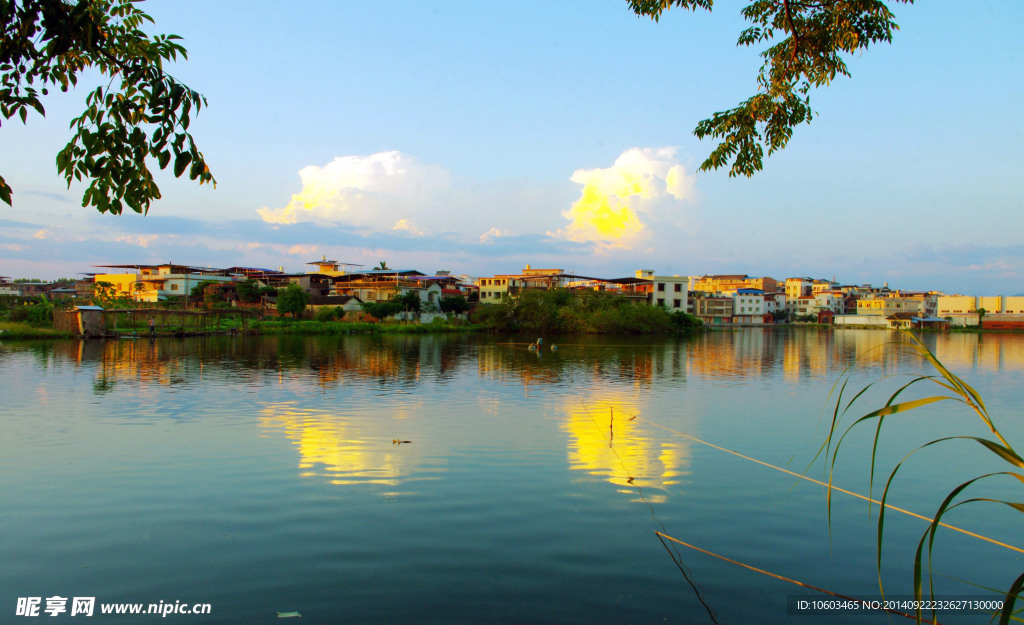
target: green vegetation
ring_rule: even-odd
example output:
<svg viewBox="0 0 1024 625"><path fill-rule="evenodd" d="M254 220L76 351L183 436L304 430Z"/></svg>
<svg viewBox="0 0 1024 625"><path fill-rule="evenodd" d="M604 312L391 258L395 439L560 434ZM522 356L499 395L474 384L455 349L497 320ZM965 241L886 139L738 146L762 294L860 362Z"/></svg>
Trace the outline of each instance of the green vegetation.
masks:
<svg viewBox="0 0 1024 625"><path fill-rule="evenodd" d="M0 321L0 340L5 339L60 338L66 338L72 335L57 330L52 327L38 325L26 322L6 321Z"/></svg>
<svg viewBox="0 0 1024 625"><path fill-rule="evenodd" d="M22 322L34 325L40 327L52 325L53 319L54 304L50 301L43 297L39 297L28 302L24 302L9 309L6 314L6 320L12 322Z"/></svg>
<svg viewBox="0 0 1024 625"><path fill-rule="evenodd" d="M0 0L0 10L4 17L0 32L0 113L5 121L17 117L25 124L30 110L46 115L41 99L52 86L65 92L75 87L81 74L97 74L104 77L86 99L86 111L71 121L72 139L56 156L57 169L69 185L76 181L88 181L81 205L95 207L98 211L120 214L124 205L139 213L147 213L152 202L161 196L149 166L153 161L165 170L173 160L173 173L178 178L188 170L189 179L216 184L188 129L192 114L206 104L205 98L163 71L163 64L188 56L177 35L148 36L143 28L154 20L138 8L136 0L95 0L71 2L64 0ZM0 200L12 205L12 188L0 176Z"/></svg>
<svg viewBox="0 0 1024 625"><path fill-rule="evenodd" d="M389 300L381 302L364 302L362 305L363 311L375 318L381 320L385 320L403 312L411 312L420 313L422 306L422 301L417 293L410 291L403 295L397 296Z"/></svg>
<svg viewBox="0 0 1024 625"><path fill-rule="evenodd" d="M104 309L129 308L135 303L131 300L118 296L114 285L105 281L95 282L93 291L92 302L96 305L103 307Z"/></svg>
<svg viewBox="0 0 1024 625"><path fill-rule="evenodd" d="M157 334L254 332L276 334L344 334L370 332L394 332L477 331L510 332L525 331L562 334L658 334L688 331L702 327L701 322L693 316L595 291L545 290L525 290L515 299L508 298L498 305L480 305L473 309L471 322L455 316L470 310L471 304L462 297L445 297L437 304L422 302L418 293L410 292L387 301L363 303L363 312L347 313L339 307L321 308L312 320L301 319L310 301L310 296L297 285L290 285L278 293L277 310L282 317L257 320L250 317L243 323L242 313L233 313L228 302L205 298L214 315L201 315L187 311L175 314L181 306L165 302L146 304L145 308L164 310L157 317ZM96 286L94 301L108 310L119 309L125 311L105 317L109 331L148 333L148 314L129 312L138 304L113 297L113 285L100 282ZM7 310L0 307L0 318L13 322L30 323L40 328L52 327L54 305L43 298L31 302L11 301ZM439 317L429 323L412 323L393 320L401 313L417 313L422 311L443 312L449 319ZM205 283L195 287L196 298L205 294ZM248 296L261 293L264 289L251 289Z"/></svg>
<svg viewBox="0 0 1024 625"><path fill-rule="evenodd" d="M810 106L809 91L827 85L838 76L850 76L842 55L863 53L871 44L890 42L898 26L893 20L894 16L881 0L867 0L851 2L798 2L794 0L754 0L741 10L744 19L753 25L741 32L738 39L739 46L769 45L761 54L764 63L757 77L757 93L734 108L717 113L697 124L694 133L698 138L712 137L721 141L700 167L703 172L717 169L732 162L729 175L750 176L762 169L765 147L769 155L786 147L797 125L810 122L815 113ZM711 11L713 0L629 0L630 7L636 14L658 20L663 12L674 6L695 11L699 8ZM910 3L914 0L894 0L899 3Z"/></svg>
<svg viewBox="0 0 1024 625"><path fill-rule="evenodd" d="M472 323L493 331L511 332L526 331L559 334L658 334L692 330L701 327L701 322L691 315L641 303L635 303L616 295L593 291L572 291L565 289L548 290L528 290L521 292L516 299L506 298L502 303L481 305L473 312Z"/></svg>
<svg viewBox="0 0 1024 625"><path fill-rule="evenodd" d="M861 424L874 428L869 482L874 483L877 455L884 422L888 417L940 402L951 401L963 405L983 426L984 436L964 435L943 437L922 442L893 467L886 482L879 507L877 553L880 578L887 497L901 467L919 451L937 445L945 449L964 441L978 444L991 453L998 463L1009 465L1010 470L990 472L974 477L953 487L938 507L937 512L920 539L915 553L913 578L914 594L920 600L924 594L924 582L927 577L929 595L934 596L931 562L936 535L946 514L962 506L991 504L1004 505L1024 514L1024 503L985 497L964 498L964 493L982 482L1011 478L1018 487L1024 483L1024 460L1000 432L976 390L946 368L916 336L904 331L906 342L895 343L896 348L924 361L935 373L930 375L914 375L889 396L884 405L861 416L841 430L840 421L876 383L869 384L844 403L844 395L851 376L849 369L839 384L829 434L822 449L830 463L828 503L831 513L832 475L843 443L847 435ZM1018 619L1014 616L1013 607L1024 591L1024 572L1009 585L998 623L1002 625ZM929 382L941 388L939 394L900 401L905 393ZM928 563L927 576L924 571L926 551ZM921 623L922 613L917 611L917 620ZM928 432L923 426L919 431Z"/></svg>
<svg viewBox="0 0 1024 625"><path fill-rule="evenodd" d="M54 302L40 296L32 299L10 296L2 296L0 300L0 338L8 339L13 338L46 338L70 336L53 328L54 310L67 307L71 304L70 299L61 299Z"/></svg>
<svg viewBox="0 0 1024 625"><path fill-rule="evenodd" d="M471 332L477 329L465 323L449 323L438 321L426 324L414 324L391 322L351 322L339 321L266 319L266 320L250 323L249 327L254 331L266 334L278 335L282 334L293 335L327 335L393 333L422 334L436 332Z"/></svg>
<svg viewBox="0 0 1024 625"><path fill-rule="evenodd" d="M277 289L270 287L262 287L256 280L249 279L238 283L236 287L239 300L244 303L254 303L259 302L262 296L277 296Z"/></svg>
<svg viewBox="0 0 1024 625"><path fill-rule="evenodd" d="M203 300L205 297L205 292L207 287L213 285L218 284L218 281L212 280L203 280L192 287L189 294L193 301L198 300Z"/></svg>
<svg viewBox="0 0 1024 625"><path fill-rule="evenodd" d="M297 284L289 284L285 289L278 292L276 308L281 315L291 314L294 319L302 315L310 301L310 295Z"/></svg>
<svg viewBox="0 0 1024 625"><path fill-rule="evenodd" d="M441 297L439 304L440 311L447 313L460 314L468 312L472 305L463 296L459 295L457 296L453 296Z"/></svg>

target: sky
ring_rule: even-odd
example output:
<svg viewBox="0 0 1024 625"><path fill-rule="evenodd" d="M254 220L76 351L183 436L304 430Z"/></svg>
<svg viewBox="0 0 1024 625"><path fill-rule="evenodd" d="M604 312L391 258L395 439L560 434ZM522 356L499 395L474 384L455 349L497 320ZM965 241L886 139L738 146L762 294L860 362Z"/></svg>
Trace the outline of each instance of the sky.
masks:
<svg viewBox="0 0 1024 625"><path fill-rule="evenodd" d="M744 274L780 278L803 276L902 289L983 295L1024 293L1024 36L1024 3L1017 1L889 3L901 28L892 41L846 59L852 73L810 93L815 120L797 128L789 145L751 179L696 170L715 145L692 135L696 123L755 94L760 49L737 46L743 3L718 2L711 13L670 10L657 22L634 15L624 1L538 1L472 3L455 0L321 1L148 0L141 5L156 20L149 32L180 34L190 54L168 70L209 100L189 128L217 181L215 188L162 172L156 177L163 196L145 216L100 214L80 206L84 185L67 186L56 172L54 156L70 138L69 121L83 109L90 76L75 91L43 100L48 112L0 127L0 171L14 190L14 207L0 204L0 276L53 279L97 271L96 265L175 263L216 267L247 266L301 272L321 257L356 264L480 276L519 272L527 265L604 278L627 277L644 268L662 275Z"/></svg>

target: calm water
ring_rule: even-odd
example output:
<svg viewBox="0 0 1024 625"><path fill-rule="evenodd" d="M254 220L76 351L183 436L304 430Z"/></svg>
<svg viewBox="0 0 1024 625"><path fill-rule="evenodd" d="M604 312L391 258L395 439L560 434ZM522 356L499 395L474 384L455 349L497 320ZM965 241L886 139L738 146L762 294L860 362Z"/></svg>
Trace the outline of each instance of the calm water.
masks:
<svg viewBox="0 0 1024 625"><path fill-rule="evenodd" d="M283 612L300 612L304 623L870 623L885 617L787 615L787 597L812 591L659 538L656 531L733 560L841 594L877 594L875 513L865 501L837 493L829 527L824 488L772 467L822 478L825 464L812 461L828 430L830 389L854 358L861 361L850 387L923 368L882 345L893 337L886 331L780 331L751 329L681 340L548 338L558 352L527 351L528 338L467 337L243 338L102 342L0 343L3 401L0 422L0 622L271 623ZM1024 335L931 335L925 339L943 361L977 388L1010 441L1024 441L1020 395L1024 382ZM903 467L891 498L898 506L930 515L953 486L976 474L1005 469L978 445L964 441L922 450ZM980 594L979 586L1005 588L1024 568L1020 553L944 530L935 543L936 592ZM876 495L893 464L918 445L941 436L986 433L974 417L950 403L889 419L881 449ZM96 597L96 603L210 603L210 615L116 615L15 617L18 597ZM910 593L912 555L925 523L890 511L887 517L882 575L889 593ZM983 504L954 512L951 523L1023 547L1019 512ZM850 435L836 465L836 485L867 494L870 430ZM1013 497L1013 484L993 480L976 495ZM943 622L986 622L983 616L948 616ZM886 395L880 392L856 414L883 405Z"/></svg>

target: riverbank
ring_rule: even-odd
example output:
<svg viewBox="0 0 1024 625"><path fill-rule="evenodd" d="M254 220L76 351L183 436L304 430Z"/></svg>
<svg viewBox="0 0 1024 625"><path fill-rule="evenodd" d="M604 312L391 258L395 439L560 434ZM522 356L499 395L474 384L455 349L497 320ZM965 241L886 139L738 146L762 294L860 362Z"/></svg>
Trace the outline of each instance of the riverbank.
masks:
<svg viewBox="0 0 1024 625"><path fill-rule="evenodd" d="M228 321L199 329L181 325L164 325L155 327L154 337L172 337L249 334L266 335L340 335L385 333L414 334L462 332L482 332L487 330L481 326L464 323L449 323L436 321L432 323L422 324L391 322L376 323L354 322L325 322L313 320L272 319L261 321L250 321L244 328L241 323ZM0 339L27 339L74 338L78 335L47 326L20 322L0 322ZM105 338L130 337L149 337L149 327L144 324L122 324L115 330L111 329Z"/></svg>
<svg viewBox="0 0 1024 625"><path fill-rule="evenodd" d="M226 335L324 335L466 333L502 333L506 331L489 325L437 320L425 324L401 322L359 322L300 320L275 318L258 321L249 321L244 327L238 320L226 320L222 323L200 329L178 325L156 326L155 337L172 337ZM24 322L0 322L0 340L26 340L75 338L79 335L58 330L52 327ZM705 326L678 330L674 333L735 331L752 327L779 329L797 328L801 329L888 330L888 328L868 327L837 327L829 324L798 323L755 326ZM929 329L920 330L927 333L994 334L1020 334L1024 331L1009 329L988 329L970 326L939 330ZM149 336L148 326L143 324L132 325L123 323L109 333L107 338ZM646 332L637 332L635 327L627 331L607 332L582 331L568 334L585 335L598 334L625 335L666 333L662 327Z"/></svg>
<svg viewBox="0 0 1024 625"><path fill-rule="evenodd" d="M72 334L54 329L53 327L42 326L38 326L24 322L16 322L0 321L0 340L5 339L37 339L60 338L74 338Z"/></svg>

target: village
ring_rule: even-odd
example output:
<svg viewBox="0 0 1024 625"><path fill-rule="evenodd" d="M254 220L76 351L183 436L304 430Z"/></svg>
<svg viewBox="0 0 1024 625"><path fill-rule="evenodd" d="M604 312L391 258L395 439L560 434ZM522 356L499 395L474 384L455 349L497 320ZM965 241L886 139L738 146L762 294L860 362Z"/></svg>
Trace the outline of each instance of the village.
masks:
<svg viewBox="0 0 1024 625"><path fill-rule="evenodd" d="M344 313L359 313L376 304L414 295L419 301L415 311L402 313L406 320L428 323L439 317L470 316L477 305L497 304L526 290L593 290L696 317L705 327L755 326L795 322L895 329L970 327L989 329L1024 329L1024 296L949 294L936 291L909 291L882 286L841 284L834 280L806 277L770 278L736 274L677 276L658 275L652 270L636 270L632 276L605 278L572 274L557 268L536 268L526 265L520 272L481 277L438 271L431 275L412 269L392 269L383 262L373 269L325 258L308 262L309 270L299 273L248 267L211 268L171 263L103 265L76 281L36 282L0 277L0 296L69 300L77 307L100 304L101 300L131 302L140 309L177 303L179 308L209 308L212 301L223 308L260 310L272 315L277 309L277 290L294 285L309 297L302 314L312 317L325 308Z"/></svg>

